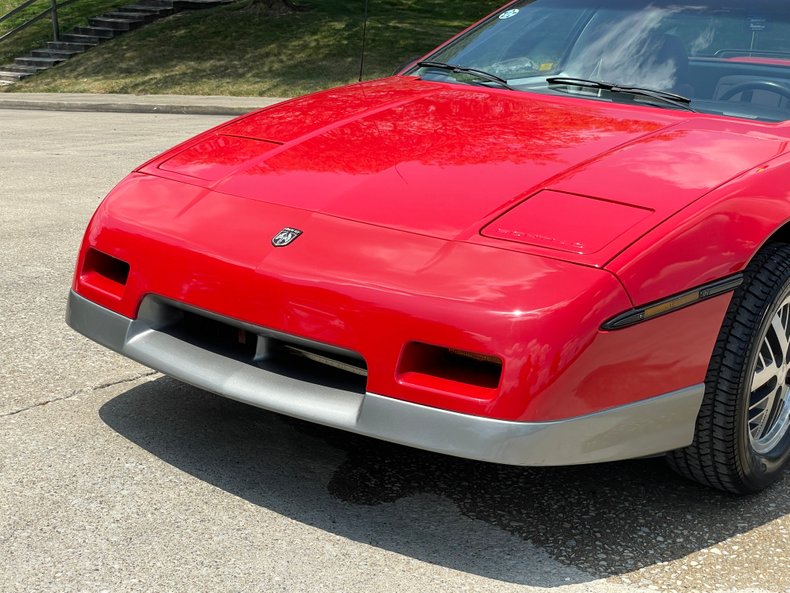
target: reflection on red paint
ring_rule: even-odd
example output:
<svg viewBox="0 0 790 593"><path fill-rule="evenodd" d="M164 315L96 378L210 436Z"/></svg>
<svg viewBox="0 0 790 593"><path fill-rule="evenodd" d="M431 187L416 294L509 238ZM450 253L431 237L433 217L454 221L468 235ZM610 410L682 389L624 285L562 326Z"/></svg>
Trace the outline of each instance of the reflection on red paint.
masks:
<svg viewBox="0 0 790 593"><path fill-rule="evenodd" d="M101 206L86 234L79 267L92 247L130 264L123 295L114 297L76 276L74 288L82 295L121 314L134 318L143 295L156 294L222 315L358 352L368 365L368 391L427 405L502 419L538 421L572 417L664 393L703 381L729 294L618 332L600 332L601 323L633 307L741 270L769 235L790 219L788 127L643 106L616 105L574 97L538 95L394 78L295 99L237 120L149 163L118 186ZM452 380L425 372L399 380L396 371L408 343L488 355L502 361L500 382L483 390L455 389ZM281 250L272 247L271 238L286 226L304 230L298 241Z"/></svg>
<svg viewBox="0 0 790 593"><path fill-rule="evenodd" d="M241 166L277 147L280 144L253 139L223 135L217 135L189 147L161 163L158 167L161 170L177 173L207 181L216 181L228 175Z"/></svg>

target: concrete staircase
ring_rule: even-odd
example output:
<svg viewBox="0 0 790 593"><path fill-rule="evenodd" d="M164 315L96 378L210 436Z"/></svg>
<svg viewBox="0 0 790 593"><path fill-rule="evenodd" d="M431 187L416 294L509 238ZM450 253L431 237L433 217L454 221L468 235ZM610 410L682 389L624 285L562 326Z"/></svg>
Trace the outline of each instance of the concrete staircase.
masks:
<svg viewBox="0 0 790 593"><path fill-rule="evenodd" d="M59 41L51 41L44 47L31 51L29 55L16 58L12 64L0 65L0 85L12 84L56 65L78 54L85 52L103 42L156 20L170 15L181 10L206 8L226 3L233 0L139 0L134 4L125 5L118 9L90 19L87 26L80 26L61 36Z"/></svg>

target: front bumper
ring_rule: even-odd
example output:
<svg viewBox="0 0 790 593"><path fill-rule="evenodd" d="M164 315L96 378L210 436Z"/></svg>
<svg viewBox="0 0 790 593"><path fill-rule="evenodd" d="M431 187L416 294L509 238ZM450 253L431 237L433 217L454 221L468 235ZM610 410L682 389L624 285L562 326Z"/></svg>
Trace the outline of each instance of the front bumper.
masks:
<svg viewBox="0 0 790 593"><path fill-rule="evenodd" d="M696 419L703 397L704 385L700 384L639 402L569 419L547 422L514 422L464 414L412 403L372 393L357 393L280 374L207 350L162 331L158 324L144 317L132 320L84 298L72 291L69 297L66 321L75 330L100 344L154 369L211 392L258 407L309 421L400 444L470 459L515 465L534 466L568 465L609 461L653 455L689 445L693 439ZM225 323L265 334L271 331L224 318Z"/></svg>

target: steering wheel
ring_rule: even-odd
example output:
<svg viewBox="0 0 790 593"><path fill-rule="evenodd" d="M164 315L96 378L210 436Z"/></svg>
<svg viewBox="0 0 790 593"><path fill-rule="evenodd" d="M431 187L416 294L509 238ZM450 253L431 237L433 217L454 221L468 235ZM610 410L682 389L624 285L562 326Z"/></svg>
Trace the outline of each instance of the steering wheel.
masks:
<svg viewBox="0 0 790 593"><path fill-rule="evenodd" d="M719 100L725 101L730 100L735 96L741 93L756 90L761 90L774 93L790 101L790 89L779 83L772 81L750 81L738 84L729 89L720 96Z"/></svg>

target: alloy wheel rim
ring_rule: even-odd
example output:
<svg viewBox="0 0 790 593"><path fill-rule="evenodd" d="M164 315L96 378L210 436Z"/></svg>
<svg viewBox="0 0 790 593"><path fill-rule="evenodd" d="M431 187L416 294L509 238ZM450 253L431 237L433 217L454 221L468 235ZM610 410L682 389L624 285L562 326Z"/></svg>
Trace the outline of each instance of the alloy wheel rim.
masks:
<svg viewBox="0 0 790 593"><path fill-rule="evenodd" d="M751 385L747 415L748 428L751 446L759 454L766 454L775 448L786 434L790 424L790 296L789 294L776 311L761 341Z"/></svg>

